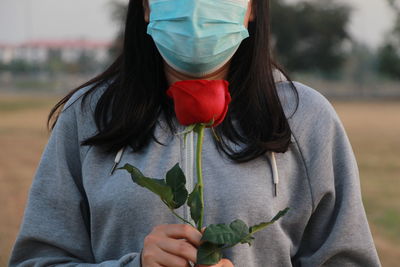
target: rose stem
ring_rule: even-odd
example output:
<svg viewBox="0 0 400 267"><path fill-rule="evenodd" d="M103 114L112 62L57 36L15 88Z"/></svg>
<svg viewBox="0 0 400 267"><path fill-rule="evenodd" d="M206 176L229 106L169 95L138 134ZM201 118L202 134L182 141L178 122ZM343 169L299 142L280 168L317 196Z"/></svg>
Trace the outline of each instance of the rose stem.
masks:
<svg viewBox="0 0 400 267"><path fill-rule="evenodd" d="M196 131L198 135L197 144L197 149L196 154L197 152L197 158L196 165L198 181L199 191L201 202L201 208L200 217L198 225L198 229L201 233L202 225L203 225L204 205L203 186L202 167L202 157L201 159L203 141L205 125L200 124Z"/></svg>

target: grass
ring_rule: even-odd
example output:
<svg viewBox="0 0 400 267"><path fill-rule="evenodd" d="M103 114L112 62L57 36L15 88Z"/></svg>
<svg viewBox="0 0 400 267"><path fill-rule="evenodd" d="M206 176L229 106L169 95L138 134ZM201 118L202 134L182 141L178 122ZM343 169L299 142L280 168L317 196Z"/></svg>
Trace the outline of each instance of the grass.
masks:
<svg viewBox="0 0 400 267"><path fill-rule="evenodd" d="M357 159L360 171L360 177L364 204L372 231L383 266L397 266L400 261L400 140L400 102L392 102L333 102L334 106L338 113L344 125L347 132Z"/></svg>
<svg viewBox="0 0 400 267"><path fill-rule="evenodd" d="M36 91L40 91L45 92L51 90L55 90L53 89L57 87L57 82L55 81L50 82L48 81L39 81L35 79L31 79L33 80L19 80L15 82L14 87L19 89L22 90L32 91L32 90Z"/></svg>
<svg viewBox="0 0 400 267"><path fill-rule="evenodd" d="M22 218L23 210L25 206L31 181L42 152L47 141L48 136L45 124L47 115L51 106L55 103L57 99L51 97L31 95L16 96L2 93L0 97L0 203L2 203L2 207L0 211L0 266L7 266L8 257Z"/></svg>
<svg viewBox="0 0 400 267"><path fill-rule="evenodd" d="M6 95L2 95L0 99L0 114L1 114L23 110L29 110L41 108L46 108L50 105L54 103L54 98L50 98L41 96L22 96L22 97Z"/></svg>
<svg viewBox="0 0 400 267"><path fill-rule="evenodd" d="M400 129L400 102L333 102L334 106L343 122L353 147L359 165L362 190L364 203L374 238L383 266L397 266L400 261ZM0 266L6 266L10 252L19 228L32 179L41 155L47 141L48 135L45 124L50 107L59 99L53 97L45 96L16 96L0 94L0 202L2 206L0 213Z"/></svg>

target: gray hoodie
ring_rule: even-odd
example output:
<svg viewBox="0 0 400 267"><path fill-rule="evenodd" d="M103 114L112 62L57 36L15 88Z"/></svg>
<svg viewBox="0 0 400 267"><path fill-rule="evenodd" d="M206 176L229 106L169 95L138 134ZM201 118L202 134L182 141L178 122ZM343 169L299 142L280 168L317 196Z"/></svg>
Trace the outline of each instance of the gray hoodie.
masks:
<svg viewBox="0 0 400 267"><path fill-rule="evenodd" d="M238 267L297 266L380 266L362 203L358 169L351 146L340 121L331 104L318 92L300 83L295 83L299 94L299 107L294 114L296 98L288 82L278 83L278 92L292 131L292 143L286 153L269 153L247 163L234 163L218 152L212 140L210 129L206 130L203 147L203 169L205 210L204 225L219 223L229 223L238 218L251 225L270 220L279 210L290 207L289 212L273 225L257 233L253 246L239 245L224 251L224 257L228 258ZM81 141L95 134L97 130L93 118L95 105L104 88L97 90L89 100L86 111L80 108L83 93L90 88L86 87L75 93L65 106L44 151L34 179L20 230L10 258L10 266L140 266L140 255L144 239L156 225L181 223L156 195L132 182L129 174L124 170L116 170L113 174L109 174L115 159L119 166L129 163L137 167L148 177L163 178L167 170L179 162L187 177L187 187L191 190L195 182L193 158L193 145L196 141L196 136L190 136L184 146L183 136L170 134L161 116L154 135L166 146L152 142L141 153L134 153L129 146L116 155L102 153L98 147L80 146ZM176 211L186 219L190 218L187 208L183 206ZM178 125L178 132L184 130L183 126Z"/></svg>

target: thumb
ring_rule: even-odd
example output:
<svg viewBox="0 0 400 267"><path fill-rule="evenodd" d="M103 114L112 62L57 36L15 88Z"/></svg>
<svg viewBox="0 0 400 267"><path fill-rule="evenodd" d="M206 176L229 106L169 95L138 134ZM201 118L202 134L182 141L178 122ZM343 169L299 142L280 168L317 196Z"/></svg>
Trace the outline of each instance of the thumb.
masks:
<svg viewBox="0 0 400 267"><path fill-rule="evenodd" d="M223 259L218 263L221 264L222 267L234 267L233 263L228 259L225 258Z"/></svg>
<svg viewBox="0 0 400 267"><path fill-rule="evenodd" d="M201 234L204 234L204 232L206 228L207 227L202 227L201 232ZM200 245L201 245L206 241L202 240L204 241L200 241Z"/></svg>

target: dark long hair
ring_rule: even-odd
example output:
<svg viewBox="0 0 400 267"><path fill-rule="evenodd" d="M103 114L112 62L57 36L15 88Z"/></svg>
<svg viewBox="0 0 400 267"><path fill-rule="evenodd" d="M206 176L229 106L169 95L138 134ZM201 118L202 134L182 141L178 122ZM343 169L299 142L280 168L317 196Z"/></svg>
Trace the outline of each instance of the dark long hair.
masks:
<svg viewBox="0 0 400 267"><path fill-rule="evenodd" d="M141 0L129 0L122 51L113 63L102 73L72 91L57 103L52 109L48 117L48 124L53 129L57 121L60 110L74 93L84 87L91 85L90 89L83 95L82 108L86 97L107 82L107 87L97 102L94 117L98 130L97 134L81 142L81 145L99 146L107 153L115 152L124 146L129 145L136 151L140 151L152 140L160 143L154 136L155 127L159 116L163 115L171 131L175 131L173 120L174 113L172 100L167 97L165 92L168 88L163 66L163 61L151 37L146 33L147 25L144 19L144 12ZM231 61L227 78L230 84L230 91L232 98L226 118L215 130L221 138L221 142L214 141L219 151L224 153L235 162L246 162L256 158L268 151L286 152L290 143L291 131L278 96L273 76L273 68L281 70L290 81L287 75L272 59L270 45L269 1L261 0L253 0L253 9L256 13L254 21L249 22L248 28L250 36L243 41ZM243 150L239 151L233 150L229 145L228 140L236 144L244 144ZM298 98L297 92L292 82L290 83ZM238 125L234 126L232 119L237 121Z"/></svg>

